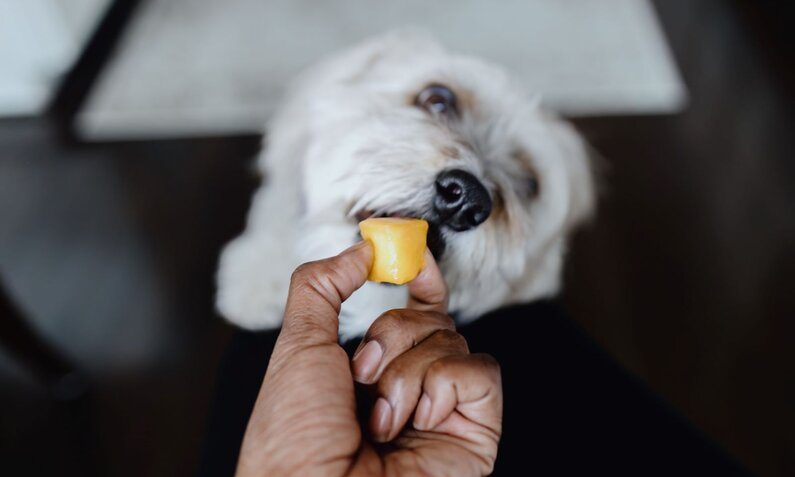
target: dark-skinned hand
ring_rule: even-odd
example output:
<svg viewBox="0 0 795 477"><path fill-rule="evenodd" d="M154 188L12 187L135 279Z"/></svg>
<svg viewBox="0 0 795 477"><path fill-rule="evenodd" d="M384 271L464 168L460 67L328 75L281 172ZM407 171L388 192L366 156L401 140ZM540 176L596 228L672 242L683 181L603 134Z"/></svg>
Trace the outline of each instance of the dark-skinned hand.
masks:
<svg viewBox="0 0 795 477"><path fill-rule="evenodd" d="M385 313L373 323L351 361L338 343L338 317L342 302L365 283L372 260L371 244L363 241L334 257L301 265L293 275L281 330L243 440L237 468L238 476L311 475L333 476L374 475L483 476L493 470L502 426L502 391L499 368L491 356L469 353L465 339L455 331L455 325L447 313L448 290L432 255L426 250L424 270L408 286L410 296L406 308ZM353 381L371 385L378 395L367 423L358 423Z"/></svg>

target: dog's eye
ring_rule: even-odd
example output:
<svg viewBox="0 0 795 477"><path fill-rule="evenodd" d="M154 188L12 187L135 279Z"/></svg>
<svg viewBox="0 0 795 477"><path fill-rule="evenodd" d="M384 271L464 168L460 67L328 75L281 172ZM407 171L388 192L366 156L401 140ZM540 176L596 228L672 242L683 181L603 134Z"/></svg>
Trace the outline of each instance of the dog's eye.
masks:
<svg viewBox="0 0 795 477"><path fill-rule="evenodd" d="M529 197L533 198L537 197L540 191L538 179L535 177L529 177L526 181L526 189Z"/></svg>
<svg viewBox="0 0 795 477"><path fill-rule="evenodd" d="M434 114L443 115L452 115L457 114L457 102L456 97L452 90L443 85L433 84L422 90L417 96L415 100L416 105Z"/></svg>

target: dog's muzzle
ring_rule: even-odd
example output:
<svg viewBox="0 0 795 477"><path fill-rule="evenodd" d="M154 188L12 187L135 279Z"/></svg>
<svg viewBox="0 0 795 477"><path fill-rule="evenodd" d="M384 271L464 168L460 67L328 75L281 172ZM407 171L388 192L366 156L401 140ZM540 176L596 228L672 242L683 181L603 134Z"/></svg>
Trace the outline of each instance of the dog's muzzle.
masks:
<svg viewBox="0 0 795 477"><path fill-rule="evenodd" d="M492 210L492 200L486 187L471 173L456 168L439 173L435 180L435 193L430 205L423 210L399 209L392 211L378 211L363 209L355 213L354 218L359 222L371 217L413 217L425 219L429 224L427 244L436 259L440 261L446 249L449 232L462 232L473 229L486 221Z"/></svg>
<svg viewBox="0 0 795 477"><path fill-rule="evenodd" d="M481 182L473 175L465 171L457 169L440 172L435 181L436 192L433 203L434 210L438 224L459 232L475 228L486 220L492 211L492 201L488 192Z"/></svg>

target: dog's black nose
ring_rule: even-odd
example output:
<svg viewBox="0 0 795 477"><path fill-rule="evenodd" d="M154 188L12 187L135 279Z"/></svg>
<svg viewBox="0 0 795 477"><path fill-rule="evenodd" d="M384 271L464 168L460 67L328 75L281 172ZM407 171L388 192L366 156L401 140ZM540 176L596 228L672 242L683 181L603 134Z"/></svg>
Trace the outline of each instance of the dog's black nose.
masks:
<svg viewBox="0 0 795 477"><path fill-rule="evenodd" d="M457 231L464 231L476 227L487 219L491 211L492 202L488 192L481 182L474 175L462 170L455 169L442 172L436 177L436 195L434 199L434 207L441 223Z"/></svg>

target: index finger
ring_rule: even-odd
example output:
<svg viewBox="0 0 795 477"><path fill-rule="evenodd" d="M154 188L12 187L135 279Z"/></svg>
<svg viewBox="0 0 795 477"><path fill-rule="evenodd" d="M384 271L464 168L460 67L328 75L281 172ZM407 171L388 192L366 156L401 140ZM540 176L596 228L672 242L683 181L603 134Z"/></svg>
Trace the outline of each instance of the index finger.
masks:
<svg viewBox="0 0 795 477"><path fill-rule="evenodd" d="M417 277L408 283L409 298L408 299L407 308L422 311L432 311L447 314L449 297L447 285L437 264L431 252L426 248L424 254L424 267Z"/></svg>
<svg viewBox="0 0 795 477"><path fill-rule="evenodd" d="M293 273L286 305L283 324L279 339L289 339L300 336L311 341L337 343L338 335L338 317L341 305L353 292L365 283L372 261L372 248L369 242L363 241L358 243L336 256L301 265Z"/></svg>

